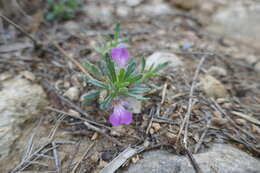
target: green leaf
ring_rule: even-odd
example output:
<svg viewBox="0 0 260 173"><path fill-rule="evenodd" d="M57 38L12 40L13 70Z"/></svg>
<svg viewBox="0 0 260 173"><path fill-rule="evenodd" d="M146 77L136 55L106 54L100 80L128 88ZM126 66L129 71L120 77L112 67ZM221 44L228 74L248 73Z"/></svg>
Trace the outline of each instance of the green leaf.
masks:
<svg viewBox="0 0 260 173"><path fill-rule="evenodd" d="M146 61L143 57L141 60L141 73L143 73L145 69L146 63Z"/></svg>
<svg viewBox="0 0 260 173"><path fill-rule="evenodd" d="M114 31L114 40L118 41L117 40L119 39L120 35L120 25L118 22L115 26Z"/></svg>
<svg viewBox="0 0 260 173"><path fill-rule="evenodd" d="M140 81L138 80L142 79L143 75L141 74L139 74L135 76L127 79L126 81L130 83L134 83Z"/></svg>
<svg viewBox="0 0 260 173"><path fill-rule="evenodd" d="M118 76L118 81L120 82L124 81L125 77L125 69L121 68L123 69L120 69Z"/></svg>
<svg viewBox="0 0 260 173"><path fill-rule="evenodd" d="M129 91L129 93L136 94L143 94L149 91L151 89L148 88L134 87L135 88L131 88L127 91Z"/></svg>
<svg viewBox="0 0 260 173"><path fill-rule="evenodd" d="M116 75L114 62L112 62L111 58L108 54L107 56L106 54L105 59L108 71L108 74L111 79L113 82L117 81L117 76Z"/></svg>
<svg viewBox="0 0 260 173"><path fill-rule="evenodd" d="M128 86L130 83L128 82L117 82L116 85L116 87L120 88Z"/></svg>
<svg viewBox="0 0 260 173"><path fill-rule="evenodd" d="M104 89L108 89L108 86L104 83L95 79L91 79L86 77L87 82L97 87Z"/></svg>
<svg viewBox="0 0 260 173"><path fill-rule="evenodd" d="M146 85L150 87L151 88L158 90L161 90L162 88L163 87L155 86L157 85L147 83Z"/></svg>
<svg viewBox="0 0 260 173"><path fill-rule="evenodd" d="M146 97L144 97L142 96L137 94L133 94L128 92L126 95L130 97L134 98L140 101L145 101L150 99Z"/></svg>
<svg viewBox="0 0 260 173"><path fill-rule="evenodd" d="M52 13L47 13L45 17L46 20L51 21L55 19L55 15Z"/></svg>
<svg viewBox="0 0 260 173"><path fill-rule="evenodd" d="M88 104L92 101L98 98L100 94L100 91L93 91L95 92L91 92L84 96L84 103Z"/></svg>
<svg viewBox="0 0 260 173"><path fill-rule="evenodd" d="M111 95L109 95L104 101L100 103L100 108L103 109L103 110L108 108L108 107L111 103L114 97Z"/></svg>
<svg viewBox="0 0 260 173"><path fill-rule="evenodd" d="M169 63L170 62L166 62L161 64L160 64L156 66L153 70L153 72L157 72L166 67Z"/></svg>
<svg viewBox="0 0 260 173"><path fill-rule="evenodd" d="M99 79L103 78L102 77L102 73L98 67L97 67L93 64L88 61L87 60L84 64L85 68L94 76Z"/></svg>
<svg viewBox="0 0 260 173"><path fill-rule="evenodd" d="M126 87L122 87L124 88L120 88L118 91L118 93L122 95L126 95L128 92L128 88Z"/></svg>
<svg viewBox="0 0 260 173"><path fill-rule="evenodd" d="M125 75L125 79L128 79L135 70L136 68L136 63L133 59L129 64L126 71Z"/></svg>

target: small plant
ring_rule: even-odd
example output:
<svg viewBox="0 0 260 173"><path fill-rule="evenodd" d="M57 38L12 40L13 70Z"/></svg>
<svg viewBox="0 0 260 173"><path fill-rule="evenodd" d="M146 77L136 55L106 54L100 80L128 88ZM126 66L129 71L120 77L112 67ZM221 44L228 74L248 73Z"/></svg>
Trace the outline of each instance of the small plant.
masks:
<svg viewBox="0 0 260 173"><path fill-rule="evenodd" d="M90 84L100 89L85 96L85 101L88 103L96 99L101 95L105 95L104 99L99 103L101 109L108 109L113 108L113 113L110 115L109 120L113 126L118 126L124 124L130 124L132 121L132 113L127 109L131 106L126 100L127 97L131 97L138 100L143 101L150 99L142 95L149 91L153 85L149 84L148 79L154 77L158 76L158 71L165 67L167 63L160 64L156 66L152 66L146 69L146 62L144 58L138 61L138 60L131 57L126 46L126 42L129 40L120 38L120 26L118 23L115 28L114 36L104 36L106 42L101 45L98 50L103 57L99 65L96 66L88 61L85 62L85 67L93 77L87 77L86 81Z"/></svg>
<svg viewBox="0 0 260 173"><path fill-rule="evenodd" d="M79 11L79 8L82 2L81 2L78 0L48 0L47 2L48 10L46 14L45 15L46 20L50 21L58 19L59 20L66 20L73 19Z"/></svg>

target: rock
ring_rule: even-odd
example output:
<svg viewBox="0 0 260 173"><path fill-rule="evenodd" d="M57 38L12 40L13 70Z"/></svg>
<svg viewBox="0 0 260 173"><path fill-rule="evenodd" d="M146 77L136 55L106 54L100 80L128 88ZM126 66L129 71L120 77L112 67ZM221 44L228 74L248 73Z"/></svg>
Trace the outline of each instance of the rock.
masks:
<svg viewBox="0 0 260 173"><path fill-rule="evenodd" d="M24 71L23 73L22 71L22 76L26 79L31 81L35 81L36 77L35 76L32 72L28 71Z"/></svg>
<svg viewBox="0 0 260 173"><path fill-rule="evenodd" d="M255 72L256 71L260 73L260 61L258 62L254 65Z"/></svg>
<svg viewBox="0 0 260 173"><path fill-rule="evenodd" d="M161 128L160 124L158 123L154 123L156 122L152 123L152 128L156 131L154 132L158 132Z"/></svg>
<svg viewBox="0 0 260 173"><path fill-rule="evenodd" d="M239 118L234 121L239 125L244 126L246 125L246 120Z"/></svg>
<svg viewBox="0 0 260 173"><path fill-rule="evenodd" d="M220 118L219 117L215 118L211 118L213 119L211 121L213 125L217 126L221 126L225 125L228 121L228 120L224 118Z"/></svg>
<svg viewBox="0 0 260 173"><path fill-rule="evenodd" d="M80 113L72 109L71 108L68 112L68 114L69 114L76 117L81 117Z"/></svg>
<svg viewBox="0 0 260 173"><path fill-rule="evenodd" d="M227 97L227 92L225 88L222 83L212 76L208 75L206 75L202 77L201 76L200 80L202 87L202 88L204 92L208 97L219 98L223 98Z"/></svg>
<svg viewBox="0 0 260 173"><path fill-rule="evenodd" d="M1 73L0 76L0 80L1 82L9 79L13 76L12 73L8 72L3 72L5 73Z"/></svg>
<svg viewBox="0 0 260 173"><path fill-rule="evenodd" d="M131 97L127 98L126 99L126 100L129 104L130 106L129 107L131 108L131 112L135 113L136 114L140 114L141 112L142 106L142 102L137 100L133 98L129 98Z"/></svg>
<svg viewBox="0 0 260 173"><path fill-rule="evenodd" d="M131 8L127 6L121 6L117 8L116 9L116 14L121 17L127 17L131 11Z"/></svg>
<svg viewBox="0 0 260 173"><path fill-rule="evenodd" d="M168 132L167 131L166 136L168 140L171 144L175 144L177 140L177 135L176 135L171 132Z"/></svg>
<svg viewBox="0 0 260 173"><path fill-rule="evenodd" d="M83 7L83 12L87 14L93 21L108 22L106 23L112 22L113 16L113 7L108 5L108 4L101 5L93 4L89 4Z"/></svg>
<svg viewBox="0 0 260 173"><path fill-rule="evenodd" d="M170 0L170 3L178 8L185 10L190 10L195 7L196 7L196 6L198 2L198 0Z"/></svg>
<svg viewBox="0 0 260 173"><path fill-rule="evenodd" d="M196 154L193 155L195 159L199 165L203 173L210 173L214 172L225 173L253 173L260 172L260 161L254 158L248 154L244 152L225 144L214 144L210 150L204 153ZM159 151L151 151L144 154L143 159L139 160L136 164L131 164L128 170L121 172L126 173L136 173L140 172L145 173L191 173L195 173L195 172L188 159L184 156L180 156L174 155L166 151L157 150Z"/></svg>
<svg viewBox="0 0 260 173"><path fill-rule="evenodd" d="M173 70L177 68L178 67L183 66L183 63L181 59L176 55L171 53L161 52L155 52L146 59L146 68L148 68L152 66L154 63L154 66L158 65L162 63L169 62L169 64L164 71L169 70Z"/></svg>
<svg viewBox="0 0 260 173"><path fill-rule="evenodd" d="M126 132L126 130L124 126L113 126L112 128L115 130L111 130L110 134L113 136L123 136Z"/></svg>
<svg viewBox="0 0 260 173"><path fill-rule="evenodd" d="M81 26L77 23L79 22L69 21L65 23L64 26L65 30L66 30L72 34L75 34L80 32L81 30Z"/></svg>
<svg viewBox="0 0 260 173"><path fill-rule="evenodd" d="M227 72L226 69L225 69L221 67L215 66L213 66L209 68L208 73L210 75L219 77L217 76L227 76Z"/></svg>
<svg viewBox="0 0 260 173"><path fill-rule="evenodd" d="M150 16L154 16L170 14L172 13L172 9L167 3L159 2L152 2L154 3L150 3L143 5L139 5L141 6L136 7L135 12L137 14L141 14Z"/></svg>
<svg viewBox="0 0 260 173"><path fill-rule="evenodd" d="M211 24L209 25L207 29L212 32L222 34L228 37L242 41L255 47L260 44L260 35L258 34L260 29L260 2L255 2L251 5L246 5L234 2L227 6L228 7L220 8L213 17Z"/></svg>
<svg viewBox="0 0 260 173"><path fill-rule="evenodd" d="M138 5L142 3L144 1L142 0L125 0L125 2L128 6L133 7Z"/></svg>
<svg viewBox="0 0 260 173"><path fill-rule="evenodd" d="M21 148L21 146L14 146L20 136L24 131L24 130L29 128L24 124L26 121L35 119L39 115L41 111L47 103L46 99L46 95L43 90L42 87L36 84L31 84L28 80L24 79L23 80L20 76L17 77L6 81L2 83L2 89L0 92L0 157L4 159L8 156L12 149L16 149L16 147ZM20 128L23 127L23 129Z"/></svg>
<svg viewBox="0 0 260 173"><path fill-rule="evenodd" d="M77 101L79 98L80 91L79 90L77 87L72 87L68 89L64 94L64 96L69 98L69 99L73 101Z"/></svg>

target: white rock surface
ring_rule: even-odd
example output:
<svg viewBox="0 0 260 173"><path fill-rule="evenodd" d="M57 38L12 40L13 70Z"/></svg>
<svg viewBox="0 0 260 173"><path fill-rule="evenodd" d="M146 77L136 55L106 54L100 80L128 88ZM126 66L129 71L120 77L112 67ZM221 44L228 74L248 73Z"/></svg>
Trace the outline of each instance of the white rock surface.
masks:
<svg viewBox="0 0 260 173"><path fill-rule="evenodd" d="M213 172L222 173L256 173L260 172L260 161L244 152L225 144L214 144L211 149L207 152L193 155L203 172L204 173L215 173ZM157 150L159 151L151 151L144 154L143 159L139 161L135 164L130 165L129 169L126 171L122 171L125 173L140 173L138 172L147 173L195 173L195 172L187 158L184 156L178 156L165 151Z"/></svg>
<svg viewBox="0 0 260 173"><path fill-rule="evenodd" d="M151 16L163 15L170 14L172 13L172 9L169 5L169 4L162 2L152 2L154 3L150 3L138 6L137 8L136 6L135 13L140 14Z"/></svg>
<svg viewBox="0 0 260 173"><path fill-rule="evenodd" d="M158 65L162 63L169 62L169 64L166 69L174 70L175 68L183 66L183 63L181 59L176 55L171 53L163 52L155 52L146 59L146 67L148 68L154 64L154 66Z"/></svg>
<svg viewBox="0 0 260 173"><path fill-rule="evenodd" d="M89 4L83 7L83 12L85 12L91 19L95 21L108 22L108 23L112 21L113 17L113 8L112 6L104 5Z"/></svg>
<svg viewBox="0 0 260 173"><path fill-rule="evenodd" d="M141 112L142 106L142 102L137 100L133 98L129 98L131 97L127 98L126 99L126 100L129 104L130 106L128 107L130 107L132 112L136 114L142 113Z"/></svg>
<svg viewBox="0 0 260 173"><path fill-rule="evenodd" d="M35 119L39 115L41 111L47 103L45 94L41 86L35 84L31 84L28 80L20 78L21 77L17 77L3 82L1 87L0 94L0 160L7 157L16 140L17 140L23 131L20 127L28 128L24 124L26 121Z"/></svg>
<svg viewBox="0 0 260 173"><path fill-rule="evenodd" d="M125 3L129 6L133 7L138 5L144 1L142 0L125 0Z"/></svg>
<svg viewBox="0 0 260 173"><path fill-rule="evenodd" d="M213 66L209 68L208 73L209 75L216 76L227 76L227 70L221 67L215 66Z"/></svg>
<svg viewBox="0 0 260 173"><path fill-rule="evenodd" d="M260 74L260 62L257 62L254 66L255 71L259 72Z"/></svg>
<svg viewBox="0 0 260 173"><path fill-rule="evenodd" d="M116 14L121 17L127 17L131 11L131 8L125 5L121 5L120 7L116 8Z"/></svg>
<svg viewBox="0 0 260 173"><path fill-rule="evenodd" d="M80 92L78 87L72 87L68 89L64 94L64 96L68 98L73 101L77 101L79 98Z"/></svg>
<svg viewBox="0 0 260 173"><path fill-rule="evenodd" d="M213 17L212 22L208 27L208 30L211 31L231 37L242 41L257 47L257 45L260 45L260 37L259 33L260 29L260 1L255 1L254 4L247 6L237 2L230 3L230 5L229 6L224 8L220 8Z"/></svg>

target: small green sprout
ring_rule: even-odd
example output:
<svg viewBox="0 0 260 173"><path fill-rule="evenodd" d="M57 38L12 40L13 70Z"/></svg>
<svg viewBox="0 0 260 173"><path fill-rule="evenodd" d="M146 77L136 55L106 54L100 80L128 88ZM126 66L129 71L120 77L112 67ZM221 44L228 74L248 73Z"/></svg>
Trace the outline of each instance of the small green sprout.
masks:
<svg viewBox="0 0 260 173"><path fill-rule="evenodd" d="M82 3L81 1L77 0L48 0L47 2L48 10L45 15L46 20L50 21L57 20L69 20L75 18L76 14L80 11L79 8Z"/></svg>
<svg viewBox="0 0 260 173"><path fill-rule="evenodd" d="M99 103L101 109L107 109L113 107L114 110L109 119L113 126L116 126L124 124L130 124L132 121L132 113L124 108L130 106L125 100L125 98L130 97L141 101L145 101L149 99L149 98L142 96L151 89L152 84L149 84L149 79L152 78L157 77L160 70L167 66L167 63L160 64L156 66L152 66L146 69L146 62L144 58L141 59L141 61L133 58L132 59L130 55L127 48L123 45L129 40L120 38L120 26L118 23L115 28L113 36L105 36L106 40L98 50L103 57L99 65L95 65L86 60L85 67L94 78L86 78L86 81L90 84L100 89L85 96L85 99L88 103L98 98L100 94L105 92L106 96L103 101Z"/></svg>

